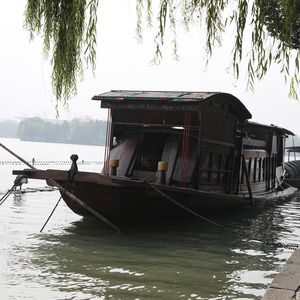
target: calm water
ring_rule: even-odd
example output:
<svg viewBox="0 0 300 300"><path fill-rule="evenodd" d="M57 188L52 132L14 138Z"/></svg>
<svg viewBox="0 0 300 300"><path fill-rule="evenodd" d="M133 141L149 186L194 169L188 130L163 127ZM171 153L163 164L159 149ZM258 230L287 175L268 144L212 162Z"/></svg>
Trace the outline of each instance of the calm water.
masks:
<svg viewBox="0 0 300 300"><path fill-rule="evenodd" d="M73 214L62 201L42 233L40 230L59 198L57 190L50 192L36 192L11 195L0 208L0 285L1 299L260 299L265 292L269 284L291 254L292 250L278 248L261 243L254 243L198 219L184 219L126 225L128 235L119 235L96 220L83 218ZM219 215L209 216L222 225L261 240L300 244L299 197L294 197L288 200L240 211ZM91 161L103 159L103 148L99 147L21 142L13 139L0 139L0 142L27 160L48 161L69 160L70 154L79 154L79 160ZM10 174L13 169L23 169L23 165L0 164L0 189L1 197L12 185L15 177ZM0 147L0 161L17 160ZM46 186L43 181L30 181L24 188L32 188ZM102 168L98 165L81 165L78 169L95 171ZM46 165L39 168L56 168L56 165ZM68 165L58 167L68 168Z"/></svg>

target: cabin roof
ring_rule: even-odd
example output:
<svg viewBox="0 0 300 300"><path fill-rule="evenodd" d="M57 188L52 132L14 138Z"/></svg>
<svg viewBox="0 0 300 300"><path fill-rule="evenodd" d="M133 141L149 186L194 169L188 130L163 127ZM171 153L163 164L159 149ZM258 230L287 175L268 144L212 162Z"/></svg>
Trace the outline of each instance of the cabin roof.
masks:
<svg viewBox="0 0 300 300"><path fill-rule="evenodd" d="M289 152L291 152L300 153L300 146L292 146L284 148Z"/></svg>
<svg viewBox="0 0 300 300"><path fill-rule="evenodd" d="M203 92L171 91L140 91L118 90L112 90L112 91L96 95L92 99L101 101L101 107L104 108L128 110L145 110L168 111L197 111L214 104L221 109L230 107L230 109L234 114L238 115L240 119L248 119L252 117L250 113L240 100L230 94L218 92Z"/></svg>
<svg viewBox="0 0 300 300"><path fill-rule="evenodd" d="M262 131L262 130L268 133L272 133L285 135L289 135L294 136L295 134L291 131L287 129L273 125L274 124L268 125L267 125L255 122L250 122L248 121L244 123L238 123L238 127L237 128L244 131L249 133L252 132Z"/></svg>

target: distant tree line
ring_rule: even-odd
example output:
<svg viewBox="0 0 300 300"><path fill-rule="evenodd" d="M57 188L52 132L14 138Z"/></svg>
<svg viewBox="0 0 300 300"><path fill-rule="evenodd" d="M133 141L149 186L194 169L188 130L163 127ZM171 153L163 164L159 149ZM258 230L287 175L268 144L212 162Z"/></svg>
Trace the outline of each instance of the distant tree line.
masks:
<svg viewBox="0 0 300 300"><path fill-rule="evenodd" d="M19 138L25 141L50 142L57 143L67 143L93 145L105 145L106 122L92 119L87 117L83 118L76 118L71 121L53 121L47 120L37 117L32 118L26 118L20 122L12 120L4 120L0 121L0 137L7 138ZM287 139L286 146L300 145L300 135L295 135L294 137L290 137Z"/></svg>
<svg viewBox="0 0 300 300"><path fill-rule="evenodd" d="M76 118L71 121L53 121L47 120L37 117L27 118L19 122L13 121L0 121L0 137L19 138L24 141L48 142L57 143L66 143L92 145L105 145L106 123L105 121L94 120L90 118Z"/></svg>
<svg viewBox="0 0 300 300"><path fill-rule="evenodd" d="M5 138L18 138L17 133L19 122L12 120L2 120L4 121L0 121L0 137Z"/></svg>
<svg viewBox="0 0 300 300"><path fill-rule="evenodd" d="M286 141L286 147L295 146L300 146L300 135L296 135L292 137L290 135Z"/></svg>

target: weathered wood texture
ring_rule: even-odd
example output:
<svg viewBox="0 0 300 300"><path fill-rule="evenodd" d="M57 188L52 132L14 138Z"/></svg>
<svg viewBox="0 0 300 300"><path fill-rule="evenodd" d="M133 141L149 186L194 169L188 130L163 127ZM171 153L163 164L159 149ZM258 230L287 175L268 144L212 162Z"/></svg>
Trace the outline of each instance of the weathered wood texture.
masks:
<svg viewBox="0 0 300 300"><path fill-rule="evenodd" d="M202 131L203 139L208 139L220 142L233 144L235 139L236 131L236 119L230 118L228 114L221 114L221 112L209 111L204 111L203 116Z"/></svg>
<svg viewBox="0 0 300 300"><path fill-rule="evenodd" d="M121 123L124 125L129 124L144 124L172 126L182 126L184 123L184 114L182 111L174 112L165 111L167 112L160 111L156 111L149 113L149 111L145 111L141 110L140 111L134 110L114 110L114 119L116 124ZM191 118L191 125L198 125L198 116L197 112L193 112Z"/></svg>
<svg viewBox="0 0 300 300"><path fill-rule="evenodd" d="M134 153L138 143L138 139L137 138L133 138L131 139L127 139L124 144L125 144L123 150L120 155L119 157L116 157L113 152L112 150L111 153L111 158L119 159L119 166L117 172L118 175L121 176L125 176L127 172L132 159Z"/></svg>
<svg viewBox="0 0 300 300"><path fill-rule="evenodd" d="M104 176L96 173L82 172L77 172L74 177L74 181L69 186L69 191L84 202L93 209L110 220L117 220L153 217L167 217L185 213L187 212L169 200L159 194L147 184L140 181L130 180L129 178L112 176ZM196 212L201 213L207 211L230 209L249 204L248 198L240 195L232 195L199 191L185 188L179 188L174 186L156 185L161 191L182 205ZM68 171L40 170L23 170L22 174L35 179L46 179L51 178L58 182L61 186L66 187L68 182ZM64 200L73 211L81 215L90 214L65 194ZM268 198L278 198L291 193L291 191L286 190L276 193L257 196L262 200Z"/></svg>
<svg viewBox="0 0 300 300"><path fill-rule="evenodd" d="M165 144L161 160L163 162L167 162L168 164L168 168L166 174L166 184L169 185L173 171L174 166L179 144L179 140L174 138L173 139L169 139ZM156 177L158 176L156 173Z"/></svg>

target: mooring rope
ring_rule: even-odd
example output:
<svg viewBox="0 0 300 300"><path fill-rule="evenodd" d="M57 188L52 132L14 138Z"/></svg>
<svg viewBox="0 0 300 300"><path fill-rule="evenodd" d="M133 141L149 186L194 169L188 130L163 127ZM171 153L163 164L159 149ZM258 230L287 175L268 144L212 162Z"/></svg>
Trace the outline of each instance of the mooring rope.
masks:
<svg viewBox="0 0 300 300"><path fill-rule="evenodd" d="M296 244L289 244L277 242L261 241L250 237L237 231L225 226L205 217L202 215L192 210L178 202L163 192L146 179L143 179L143 182L147 184L155 191L160 195L167 199L177 206L181 208L191 214L203 220L208 223L212 224L224 230L229 231L240 237L245 239L249 242L263 243L263 244L275 246L279 248L289 249L291 250L295 250L300 246Z"/></svg>
<svg viewBox="0 0 300 300"><path fill-rule="evenodd" d="M60 198L58 200L56 204L50 214L46 221L42 227L40 231L41 233L49 221L59 204L61 200L67 191L68 187L69 187L70 183L72 183L77 170L75 171L74 172L71 168L68 173L68 181L65 188L63 192L61 192Z"/></svg>
<svg viewBox="0 0 300 300"><path fill-rule="evenodd" d="M14 190L15 190L16 186L15 184L14 184L11 189L9 189L7 193L0 199L0 205L2 205Z"/></svg>

